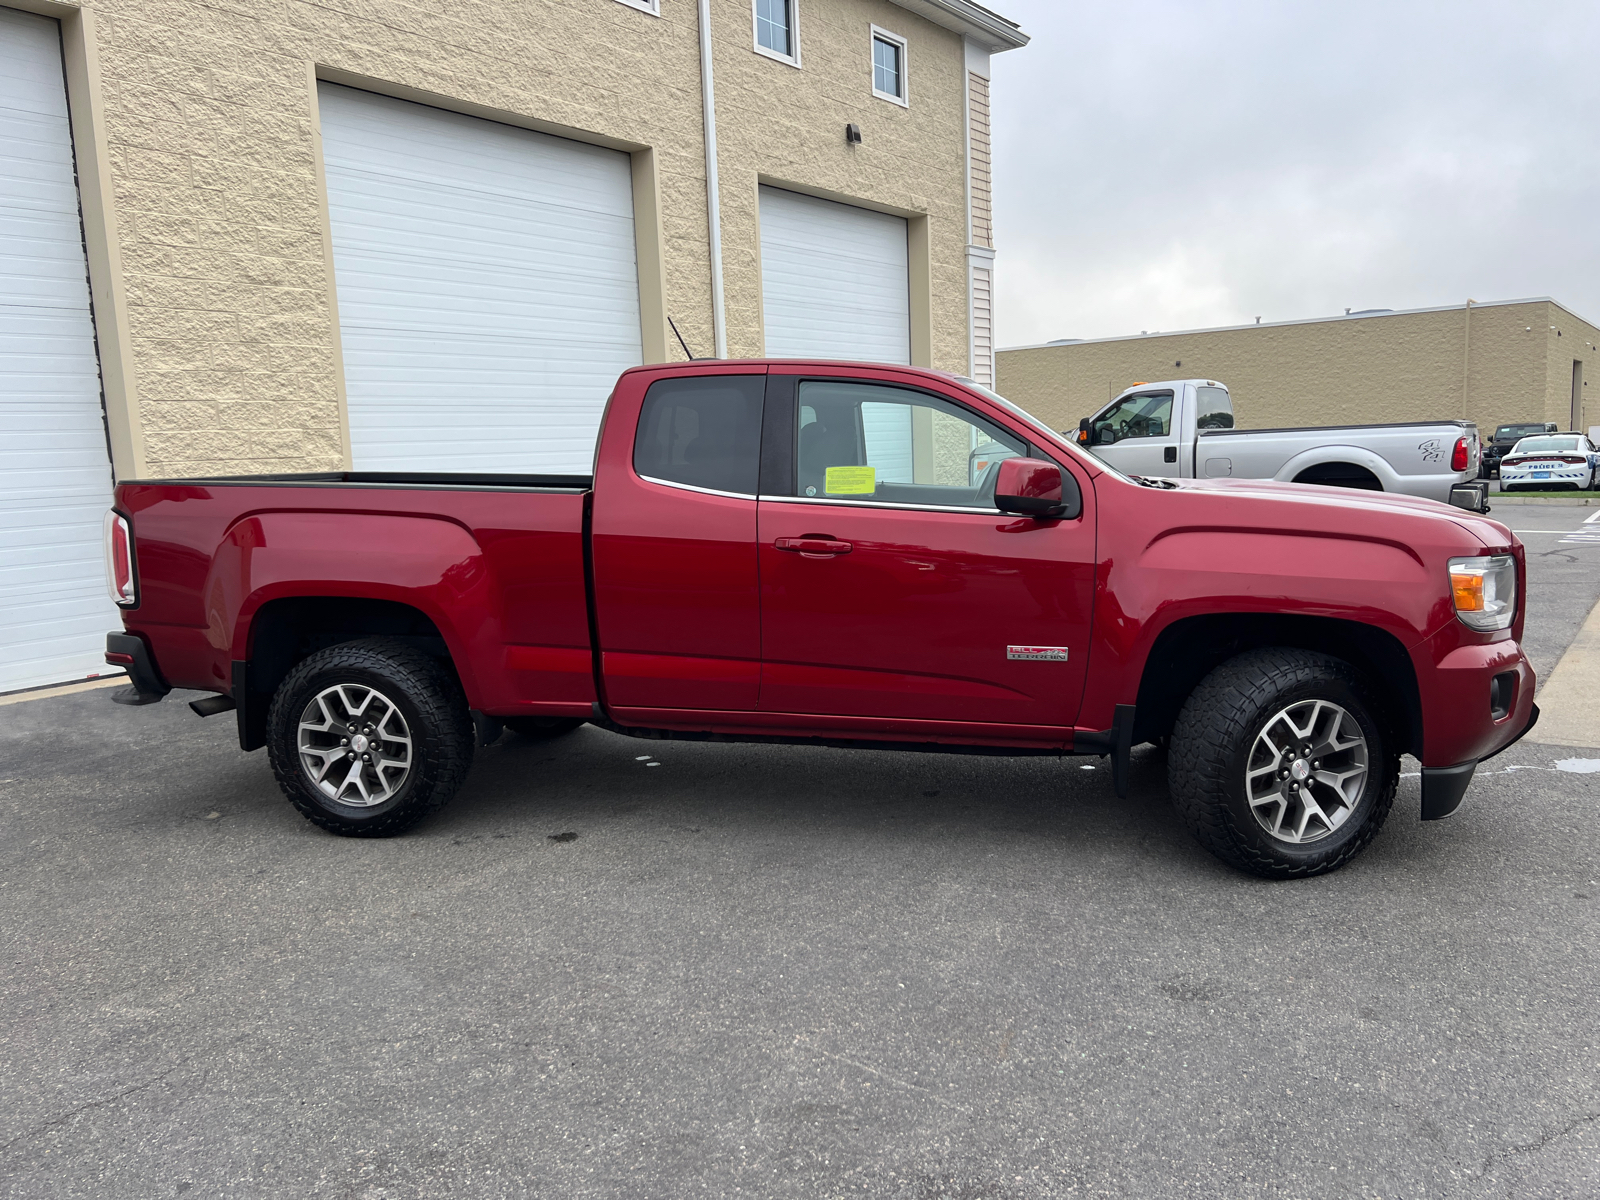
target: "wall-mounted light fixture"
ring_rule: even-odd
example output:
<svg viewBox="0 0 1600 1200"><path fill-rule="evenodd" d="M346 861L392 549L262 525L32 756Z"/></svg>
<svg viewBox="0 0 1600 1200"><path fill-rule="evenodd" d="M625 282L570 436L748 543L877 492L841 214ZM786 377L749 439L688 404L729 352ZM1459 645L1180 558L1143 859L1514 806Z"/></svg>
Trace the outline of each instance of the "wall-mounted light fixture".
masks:
<svg viewBox="0 0 1600 1200"><path fill-rule="evenodd" d="M862 142L862 135L859 126L854 123L847 123L845 130L845 140L848 145L860 145Z"/></svg>

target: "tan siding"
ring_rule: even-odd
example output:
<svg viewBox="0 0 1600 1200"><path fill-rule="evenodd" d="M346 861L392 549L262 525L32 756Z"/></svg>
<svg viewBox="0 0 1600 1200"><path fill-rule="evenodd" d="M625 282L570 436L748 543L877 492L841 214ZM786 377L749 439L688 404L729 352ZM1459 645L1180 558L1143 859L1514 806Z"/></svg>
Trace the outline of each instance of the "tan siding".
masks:
<svg viewBox="0 0 1600 1200"><path fill-rule="evenodd" d="M993 249L990 110L989 97L989 81L976 73L968 72L968 87L969 150L971 167L971 244Z"/></svg>
<svg viewBox="0 0 1600 1200"><path fill-rule="evenodd" d="M992 386L994 377L992 269L985 267L974 267L972 274L972 340L973 344L971 376L977 382Z"/></svg>

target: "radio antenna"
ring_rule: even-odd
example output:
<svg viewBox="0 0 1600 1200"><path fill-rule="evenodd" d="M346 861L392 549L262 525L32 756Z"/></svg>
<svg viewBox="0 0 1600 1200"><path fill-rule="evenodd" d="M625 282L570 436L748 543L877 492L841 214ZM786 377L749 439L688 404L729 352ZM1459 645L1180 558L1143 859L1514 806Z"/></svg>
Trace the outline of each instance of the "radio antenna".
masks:
<svg viewBox="0 0 1600 1200"><path fill-rule="evenodd" d="M696 357L691 351L681 333L673 320L669 315L667 319L683 350L688 359L692 361L696 361Z"/></svg>

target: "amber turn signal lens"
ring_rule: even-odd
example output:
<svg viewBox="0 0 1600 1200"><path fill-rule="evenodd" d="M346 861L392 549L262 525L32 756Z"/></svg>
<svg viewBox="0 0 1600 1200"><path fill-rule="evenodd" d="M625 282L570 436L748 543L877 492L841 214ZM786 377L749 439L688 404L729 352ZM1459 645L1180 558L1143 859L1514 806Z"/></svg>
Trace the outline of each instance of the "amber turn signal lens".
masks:
<svg viewBox="0 0 1600 1200"><path fill-rule="evenodd" d="M1468 573L1452 572L1451 577L1455 608L1459 612L1481 612L1484 608L1484 576L1480 573Z"/></svg>

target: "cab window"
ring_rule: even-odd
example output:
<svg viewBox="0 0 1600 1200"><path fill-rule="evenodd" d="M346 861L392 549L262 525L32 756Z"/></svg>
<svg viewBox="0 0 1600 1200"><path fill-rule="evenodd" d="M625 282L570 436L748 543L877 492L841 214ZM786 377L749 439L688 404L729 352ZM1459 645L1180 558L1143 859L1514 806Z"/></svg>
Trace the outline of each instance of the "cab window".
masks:
<svg viewBox="0 0 1600 1200"><path fill-rule="evenodd" d="M1234 425L1234 415L1229 394L1223 387L1200 386L1196 388L1197 405L1196 414L1196 426L1198 430L1217 429L1232 429Z"/></svg>
<svg viewBox="0 0 1600 1200"><path fill-rule="evenodd" d="M765 377L761 375L726 375L659 380L651 385L643 404L636 435L633 466L638 475L659 481L753 496L757 489L760 437Z"/></svg>
<svg viewBox="0 0 1600 1200"><path fill-rule="evenodd" d="M889 386L839 381L802 381L797 392L796 495L808 498L906 503L921 506L992 507L998 463L1005 458L1027 455L1026 442L954 403L922 393Z"/></svg>
<svg viewBox="0 0 1600 1200"><path fill-rule="evenodd" d="M1131 439L1161 437L1170 436L1173 402L1173 394L1170 390L1150 393L1138 393L1124 397L1104 413L1095 419L1091 427L1091 445L1108 445Z"/></svg>

